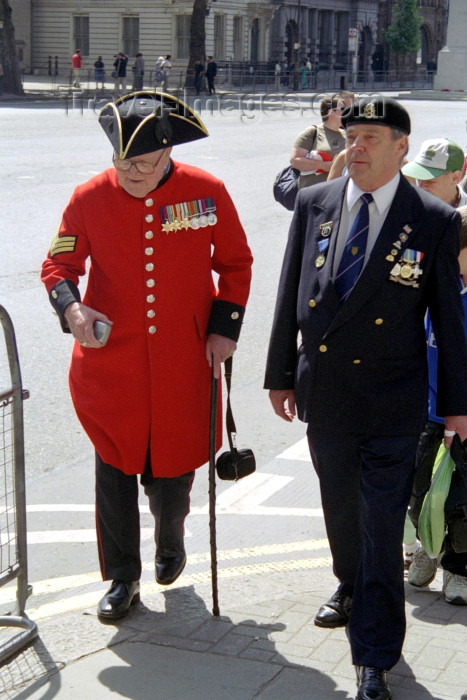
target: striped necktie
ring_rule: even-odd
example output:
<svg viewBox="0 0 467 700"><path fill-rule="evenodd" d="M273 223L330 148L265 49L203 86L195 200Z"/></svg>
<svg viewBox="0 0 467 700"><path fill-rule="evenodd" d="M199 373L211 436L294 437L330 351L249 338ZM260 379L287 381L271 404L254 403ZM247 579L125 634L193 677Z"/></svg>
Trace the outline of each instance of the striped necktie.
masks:
<svg viewBox="0 0 467 700"><path fill-rule="evenodd" d="M345 301L350 294L362 270L365 254L367 242L369 226L369 204L373 201L373 197L371 193L365 193L359 198L362 200L361 205L348 236L342 255L334 283L339 300L341 302Z"/></svg>

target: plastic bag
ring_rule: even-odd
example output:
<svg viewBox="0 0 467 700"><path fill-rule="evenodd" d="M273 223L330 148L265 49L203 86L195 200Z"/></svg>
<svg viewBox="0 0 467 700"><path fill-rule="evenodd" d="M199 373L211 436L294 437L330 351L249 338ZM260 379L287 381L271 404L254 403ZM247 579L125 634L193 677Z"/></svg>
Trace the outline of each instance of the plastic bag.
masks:
<svg viewBox="0 0 467 700"><path fill-rule="evenodd" d="M445 504L449 491L453 472L455 468L455 463L448 449L442 444L439 449L436 457L433 472L433 476L430 488L424 499L418 522L418 534L424 548L430 558L436 558L441 551L445 535Z"/></svg>

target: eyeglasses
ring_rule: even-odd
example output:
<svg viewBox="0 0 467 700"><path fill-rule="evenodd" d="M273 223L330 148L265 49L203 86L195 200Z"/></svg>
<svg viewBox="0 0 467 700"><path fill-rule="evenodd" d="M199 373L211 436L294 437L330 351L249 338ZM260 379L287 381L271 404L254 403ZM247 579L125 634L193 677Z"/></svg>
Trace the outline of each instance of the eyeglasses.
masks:
<svg viewBox="0 0 467 700"><path fill-rule="evenodd" d="M133 165L140 174L153 174L160 161L162 160L163 152L155 164L145 161L135 161L128 159L120 159L114 152L112 159L114 165L116 169L123 171L129 171Z"/></svg>

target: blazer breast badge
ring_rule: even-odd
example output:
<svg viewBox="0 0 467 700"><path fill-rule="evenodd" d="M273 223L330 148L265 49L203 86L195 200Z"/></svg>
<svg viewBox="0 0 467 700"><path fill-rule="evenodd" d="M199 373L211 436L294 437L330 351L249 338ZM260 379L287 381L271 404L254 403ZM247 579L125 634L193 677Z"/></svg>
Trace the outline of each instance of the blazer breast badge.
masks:
<svg viewBox="0 0 467 700"><path fill-rule="evenodd" d="M420 264L424 256L423 252L411 249L406 249L400 258L395 264L391 270L389 279L392 281L397 282L406 286L419 287L418 279L423 273Z"/></svg>

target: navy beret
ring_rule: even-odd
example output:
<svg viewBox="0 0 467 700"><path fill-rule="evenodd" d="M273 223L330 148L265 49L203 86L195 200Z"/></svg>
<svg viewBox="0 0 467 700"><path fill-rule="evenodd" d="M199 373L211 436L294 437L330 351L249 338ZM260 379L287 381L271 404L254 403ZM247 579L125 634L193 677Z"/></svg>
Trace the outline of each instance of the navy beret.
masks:
<svg viewBox="0 0 467 700"><path fill-rule="evenodd" d="M392 98L379 95L380 96L367 97L355 102L343 112L342 121L344 128L354 124L373 124L386 126L398 129L410 135L411 127L410 118L406 109L396 100Z"/></svg>

